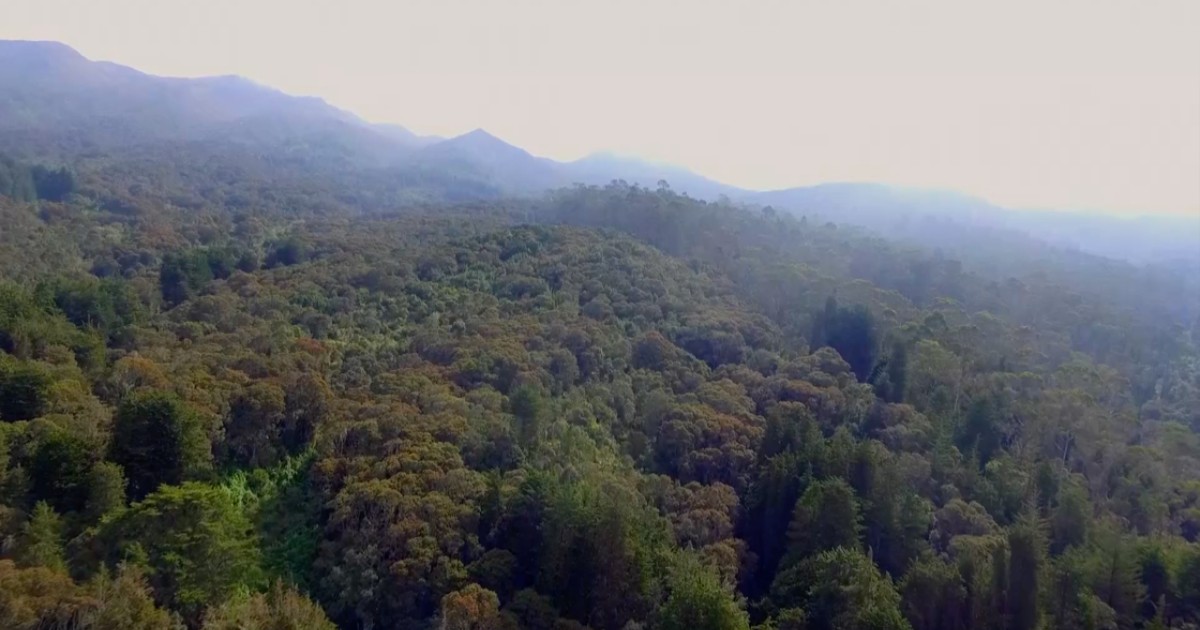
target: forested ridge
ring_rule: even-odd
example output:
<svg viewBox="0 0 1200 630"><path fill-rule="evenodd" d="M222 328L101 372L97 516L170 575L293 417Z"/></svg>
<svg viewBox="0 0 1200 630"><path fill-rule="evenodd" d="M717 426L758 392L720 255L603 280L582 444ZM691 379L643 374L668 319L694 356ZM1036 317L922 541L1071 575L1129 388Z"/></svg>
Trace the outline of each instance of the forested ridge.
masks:
<svg viewBox="0 0 1200 630"><path fill-rule="evenodd" d="M52 161L0 160L0 628L176 628L733 629L1200 628L1200 298L1187 271L1135 266L1022 241L1021 263L989 271L989 261L922 249L833 223L625 184L568 187L540 197L471 201L405 195L405 182L359 182L298 170L294 180L238 166L238 155L177 147L169 160L161 147Z"/></svg>
<svg viewBox="0 0 1200 630"><path fill-rule="evenodd" d="M1194 627L1200 619L1200 393L1188 295L1128 284L1097 294L1054 283L1055 270L1021 279L977 276L957 261L843 228L621 184L566 189L541 199L420 207L387 214L321 213L96 203L121 181L100 170L81 175L9 161L0 250L5 262L0 332L4 625L15 627L244 627L683 628L1105 628Z"/></svg>

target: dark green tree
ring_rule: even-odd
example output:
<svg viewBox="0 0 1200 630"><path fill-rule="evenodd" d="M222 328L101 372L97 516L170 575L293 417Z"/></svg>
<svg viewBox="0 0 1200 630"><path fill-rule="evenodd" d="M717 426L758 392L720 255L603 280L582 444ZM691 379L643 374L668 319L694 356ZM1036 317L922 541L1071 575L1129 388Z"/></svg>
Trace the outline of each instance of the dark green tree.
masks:
<svg viewBox="0 0 1200 630"><path fill-rule="evenodd" d="M126 480L121 467L109 461L102 461L95 464L90 470L88 480L88 492L86 510L86 517L93 522L98 522L104 515L124 507L126 499Z"/></svg>
<svg viewBox="0 0 1200 630"><path fill-rule="evenodd" d="M37 200L36 190L30 168L6 156L0 155L0 194L16 201L23 202L32 202Z"/></svg>
<svg viewBox="0 0 1200 630"><path fill-rule="evenodd" d="M309 244L302 238L295 236L291 236L273 244L264 263L267 268L296 265L307 260L311 256Z"/></svg>
<svg viewBox="0 0 1200 630"><path fill-rule="evenodd" d="M42 165L35 165L31 172L34 185L39 199L58 202L63 201L75 190L76 184L73 172L65 167L50 168Z"/></svg>
<svg viewBox="0 0 1200 630"><path fill-rule="evenodd" d="M45 369L34 363L18 363L14 366L7 367L0 363L0 419L7 421L29 420L40 416L44 413L47 403L47 391L51 383L51 378Z"/></svg>
<svg viewBox="0 0 1200 630"><path fill-rule="evenodd" d="M836 350L850 365L852 370L860 382L866 382L875 366L879 342L874 316L866 306L860 304L850 308L840 307L834 297L829 297L824 310L818 317L813 334L813 347L828 346Z"/></svg>
<svg viewBox="0 0 1200 630"><path fill-rule="evenodd" d="M896 341L892 344L890 352L876 368L871 380L877 396L885 401L893 403L899 403L904 401L904 395L907 387L908 353L907 345L901 341Z"/></svg>
<svg viewBox="0 0 1200 630"><path fill-rule="evenodd" d="M274 464L284 452L281 443L286 417L285 394L279 387L265 383L255 383L235 394L230 402L230 408L224 424L224 438L221 445L221 451L226 462L239 466L259 467Z"/></svg>
<svg viewBox="0 0 1200 630"><path fill-rule="evenodd" d="M1032 630L1037 627L1041 617L1041 603L1039 599L1039 577L1042 573L1044 553L1044 537L1036 519L1031 515L1025 517L1010 529L1007 534L1010 552L1008 582L1008 592L1009 626L1010 630Z"/></svg>
<svg viewBox="0 0 1200 630"><path fill-rule="evenodd" d="M83 511L88 502L91 486L91 473L98 457L94 445L59 428L50 432L39 442L30 468L31 484L30 493L35 501L46 501L57 511L62 513Z"/></svg>
<svg viewBox="0 0 1200 630"><path fill-rule="evenodd" d="M858 549L861 524L858 502L853 489L843 480L835 478L812 482L796 502L787 532L788 548L785 563L793 564L822 551L840 547Z"/></svg>
<svg viewBox="0 0 1200 630"><path fill-rule="evenodd" d="M545 404L541 392L531 386L521 386L509 397L509 409L518 422L518 433L521 444L527 446L533 443L539 432L545 410Z"/></svg>
<svg viewBox="0 0 1200 630"><path fill-rule="evenodd" d="M173 306L189 298L211 281L215 276L207 251L202 249L194 249L187 251L169 254L163 258L160 270L159 280L162 299L167 306Z"/></svg>
<svg viewBox="0 0 1200 630"><path fill-rule="evenodd" d="M957 566L931 555L921 558L913 564L905 574L898 587L902 600L902 608L905 616L915 630L966 630L968 621L967 591Z"/></svg>
<svg viewBox="0 0 1200 630"><path fill-rule="evenodd" d="M1171 618L1178 618L1193 622L1200 621L1200 547L1193 544L1181 553L1174 578L1174 587L1175 593L1171 607Z"/></svg>
<svg viewBox="0 0 1200 630"><path fill-rule="evenodd" d="M877 569L868 556L857 550L841 547L823 552L779 573L771 589L771 604L781 610L800 608L805 612L809 630L906 630L910 628L900 609L901 600L891 580Z"/></svg>
<svg viewBox="0 0 1200 630"><path fill-rule="evenodd" d="M1085 489L1080 483L1072 481L1060 486L1057 504L1053 509L1050 518L1051 553L1058 554L1073 546L1081 545L1086 541L1093 518L1093 510Z"/></svg>
<svg viewBox="0 0 1200 630"><path fill-rule="evenodd" d="M1121 628L1133 628L1140 620L1141 609L1147 591L1141 581L1141 568L1138 551L1132 539L1121 532L1115 524L1105 523L1094 531L1089 548L1087 581L1097 598L1112 610Z"/></svg>
<svg viewBox="0 0 1200 630"><path fill-rule="evenodd" d="M204 473L212 462L209 443L198 416L174 394L159 391L146 390L132 393L123 400L115 416L110 454L111 459L122 467L128 482L129 496L138 501L163 484L176 484Z"/></svg>

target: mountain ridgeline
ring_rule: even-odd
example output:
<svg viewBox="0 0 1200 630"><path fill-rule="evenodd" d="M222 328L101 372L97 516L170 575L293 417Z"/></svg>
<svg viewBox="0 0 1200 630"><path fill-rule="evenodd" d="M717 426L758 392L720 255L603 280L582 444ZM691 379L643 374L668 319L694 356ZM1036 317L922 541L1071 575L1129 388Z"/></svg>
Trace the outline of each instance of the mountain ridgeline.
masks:
<svg viewBox="0 0 1200 630"><path fill-rule="evenodd" d="M632 630L935 630L1198 629L1200 622L1200 242L1189 223L1013 212L961 195L850 183L762 193L737 189L681 170L600 154L567 164L534 156L481 130L444 140L367 122L316 99L292 97L238 78L168 79L86 59L60 43L0 42L0 568L0 628Z"/></svg>
<svg viewBox="0 0 1200 630"><path fill-rule="evenodd" d="M387 209L399 204L457 201L532 194L573 184L604 185L616 180L651 188L666 180L677 191L705 201L729 200L872 229L921 246L956 252L989 243L997 258L1032 238L1052 244L1062 252L1200 269L1200 251L1193 245L1200 234L1200 217L1123 219L1085 213L1012 211L966 195L857 183L831 184L764 192L746 190L712 180L683 169L602 153L565 163L534 156L479 129L451 139L421 136L397 125L370 124L319 99L291 96L235 76L188 79L154 77L117 64L90 61L66 46L52 42L0 41L0 141L7 155L101 166L116 158L133 162L163 193L186 194L192 190L176 181L178 169L201 169L218 160L226 171L253 171L264 179L282 179L281 189L295 189L297 175L318 176L340 190L334 197L344 201L347 189L356 195L346 207L357 211ZM211 190L205 202L217 201L218 190ZM175 163L163 168L154 168L165 158Z"/></svg>

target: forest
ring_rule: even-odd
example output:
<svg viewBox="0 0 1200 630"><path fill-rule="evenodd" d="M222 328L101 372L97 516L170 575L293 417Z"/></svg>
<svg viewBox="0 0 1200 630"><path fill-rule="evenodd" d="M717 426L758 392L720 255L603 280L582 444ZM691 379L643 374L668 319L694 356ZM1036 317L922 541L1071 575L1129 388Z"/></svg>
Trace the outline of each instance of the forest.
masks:
<svg viewBox="0 0 1200 630"><path fill-rule="evenodd" d="M959 211L1002 212L981 202L862 186L812 187L741 198L737 189L676 169L678 191L649 167L605 157L555 164L479 131L445 141L372 125L314 99L297 99L235 77L170 80L88 60L60 43L0 41L0 382L0 628L107 630L1138 630L1200 630L1200 246L1179 222L1153 226L1088 217L951 220ZM1066 247L1011 225L1055 226L1060 234L1095 232L1091 247Z"/></svg>
<svg viewBox="0 0 1200 630"><path fill-rule="evenodd" d="M189 169L171 177L150 177L127 161L44 165L5 158L0 173L0 627L77 628L580 630L1136 629L1200 628L1200 314L1193 276L1083 257L1058 267L1052 249L1012 252L1023 264L988 274L987 263L883 240L867 232L777 210L693 199L665 185L574 186L539 197L403 203L385 211L344 196L338 203L278 181Z"/></svg>

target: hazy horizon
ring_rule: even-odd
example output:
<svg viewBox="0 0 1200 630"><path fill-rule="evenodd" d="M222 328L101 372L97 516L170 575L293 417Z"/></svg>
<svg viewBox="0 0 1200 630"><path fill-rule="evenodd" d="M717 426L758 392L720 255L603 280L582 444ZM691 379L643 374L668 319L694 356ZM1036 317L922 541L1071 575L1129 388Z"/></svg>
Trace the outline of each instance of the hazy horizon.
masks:
<svg viewBox="0 0 1200 630"><path fill-rule="evenodd" d="M57 0L29 4L0 0L13 18L0 25L0 38L60 41L87 56L166 76L238 75L291 94L316 96L373 122L399 124L419 134L454 136L480 127L535 154L566 161L600 151L680 166L731 185L760 190L831 182L860 181L960 191L1015 208L1094 210L1120 214L1200 215L1200 2L1067 2L1048 5L1023 2L983 7L948 2L808 4L763 2L749 7L700 2L676 11L669 2L554 5L536 2L356 3L349 8L294 6L280 2L175 4L112 0L77 5Z"/></svg>

